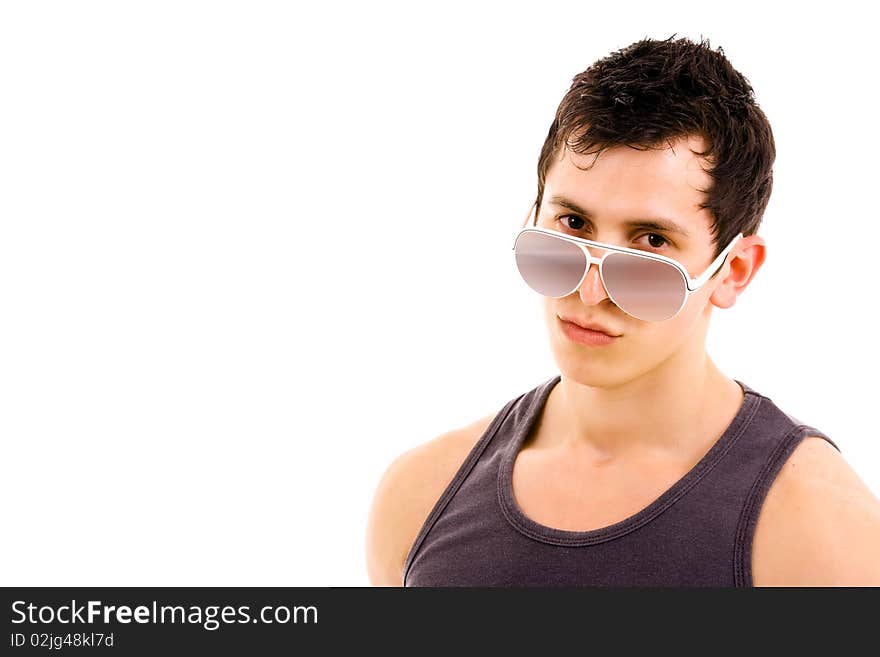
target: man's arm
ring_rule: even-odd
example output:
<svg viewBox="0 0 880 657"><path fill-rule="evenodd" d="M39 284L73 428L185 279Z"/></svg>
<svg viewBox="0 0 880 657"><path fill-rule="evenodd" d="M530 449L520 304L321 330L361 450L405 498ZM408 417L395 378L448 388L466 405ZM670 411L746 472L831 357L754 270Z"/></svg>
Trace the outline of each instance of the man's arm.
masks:
<svg viewBox="0 0 880 657"><path fill-rule="evenodd" d="M493 412L467 426L451 431L401 454L388 466L377 487L369 515L366 542L367 571L371 584L378 586L402 586L404 562L420 530L437 501L453 478L470 451L483 434L498 411Z"/></svg>
<svg viewBox="0 0 880 657"><path fill-rule="evenodd" d="M370 582L375 586L403 586L402 573L408 549L406 545L415 523L408 518L413 512L408 501L408 490L418 483L414 481L419 459L415 450L410 450L397 457L386 469L376 489L369 515L366 540L367 569Z"/></svg>
<svg viewBox="0 0 880 657"><path fill-rule="evenodd" d="M783 466L768 493L757 522L752 553L753 579L755 586L880 586L880 501L847 463L840 452L821 437L808 436L796 447Z"/></svg>

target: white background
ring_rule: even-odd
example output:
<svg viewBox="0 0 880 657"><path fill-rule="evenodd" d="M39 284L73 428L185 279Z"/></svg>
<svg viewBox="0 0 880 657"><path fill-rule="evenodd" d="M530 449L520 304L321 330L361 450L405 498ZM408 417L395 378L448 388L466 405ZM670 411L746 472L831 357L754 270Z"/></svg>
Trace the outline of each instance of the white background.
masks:
<svg viewBox="0 0 880 657"><path fill-rule="evenodd" d="M714 311L707 349L723 371L771 397L782 409L829 434L874 493L880 493L877 405L877 232L876 27L863 3L833 3L834 13L798 5L796 16L770 3L553 3L449 3L431 8L418 3L306 3L154 2L5 2L0 11L0 492L0 584L18 585L367 585L364 545L368 508L381 474L397 454L490 412L556 374L537 299L517 276L509 247L535 193L537 159L556 107L574 76L596 60L643 37L708 37L750 81L774 131L778 151L773 195L762 226L769 259L733 309Z"/></svg>

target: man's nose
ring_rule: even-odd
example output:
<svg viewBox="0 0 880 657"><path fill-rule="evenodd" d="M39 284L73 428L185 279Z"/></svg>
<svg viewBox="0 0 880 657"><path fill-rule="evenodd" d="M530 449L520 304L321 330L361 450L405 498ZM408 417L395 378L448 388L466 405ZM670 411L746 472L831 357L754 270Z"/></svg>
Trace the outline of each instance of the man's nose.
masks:
<svg viewBox="0 0 880 657"><path fill-rule="evenodd" d="M591 263L585 277L578 290L578 294L585 305L594 305L599 303L608 297L600 276L598 264Z"/></svg>

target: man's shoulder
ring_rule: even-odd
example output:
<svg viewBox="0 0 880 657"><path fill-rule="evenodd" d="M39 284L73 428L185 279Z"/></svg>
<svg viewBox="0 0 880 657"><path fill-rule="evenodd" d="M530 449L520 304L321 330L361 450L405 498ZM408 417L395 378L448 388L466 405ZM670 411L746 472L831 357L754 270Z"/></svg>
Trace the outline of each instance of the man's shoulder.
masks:
<svg viewBox="0 0 880 657"><path fill-rule="evenodd" d="M496 410L466 425L456 428L412 448L399 455L388 468L387 474L409 490L413 490L417 487L429 498L436 500L451 481L467 456L488 428L498 411Z"/></svg>
<svg viewBox="0 0 880 657"><path fill-rule="evenodd" d="M406 558L420 530L437 501L451 482L470 452L485 432L499 411L494 411L468 424L449 431L408 450L396 457L386 469L376 490L370 515L368 534L368 567L372 582L402 584L402 573Z"/></svg>
<svg viewBox="0 0 880 657"><path fill-rule="evenodd" d="M756 526L752 549L753 582L757 586L849 586L880 585L880 527L880 502L836 448L821 436L810 435L804 438L789 455L772 484L763 503Z"/></svg>
<svg viewBox="0 0 880 657"><path fill-rule="evenodd" d="M486 431L499 411L495 410L468 424L454 429L414 447L402 454L399 458L405 466L417 470L421 474L425 474L424 470L448 470L452 467L457 468Z"/></svg>

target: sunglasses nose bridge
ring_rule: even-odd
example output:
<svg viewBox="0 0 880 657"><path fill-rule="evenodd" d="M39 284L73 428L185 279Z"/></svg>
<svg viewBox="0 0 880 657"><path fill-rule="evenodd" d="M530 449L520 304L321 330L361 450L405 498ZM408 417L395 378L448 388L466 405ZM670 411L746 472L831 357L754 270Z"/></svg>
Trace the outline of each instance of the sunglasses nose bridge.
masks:
<svg viewBox="0 0 880 657"><path fill-rule="evenodd" d="M593 255L590 250L586 245L580 245L585 254L587 261L587 266L588 270L592 265L596 265L596 268L599 269L602 260L604 256L604 253L598 257Z"/></svg>
<svg viewBox="0 0 880 657"><path fill-rule="evenodd" d="M605 287L604 281L601 274L601 263L605 254L597 257L593 255L585 245L580 245L586 259L586 264L585 271L577 290L586 303L596 303L609 296ZM590 280L591 272L595 264L595 272L592 280Z"/></svg>
<svg viewBox="0 0 880 657"><path fill-rule="evenodd" d="M587 262L586 266L585 279L594 265L598 275L601 277L601 264L608 252L597 247L587 247L586 245L580 244L581 248L585 255ZM591 249L602 251L598 256L591 252Z"/></svg>

